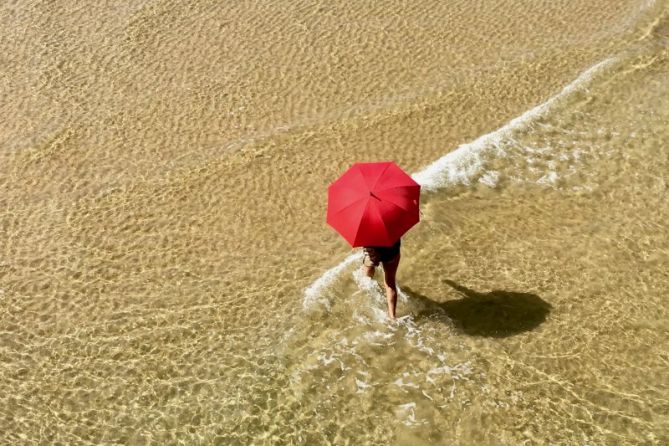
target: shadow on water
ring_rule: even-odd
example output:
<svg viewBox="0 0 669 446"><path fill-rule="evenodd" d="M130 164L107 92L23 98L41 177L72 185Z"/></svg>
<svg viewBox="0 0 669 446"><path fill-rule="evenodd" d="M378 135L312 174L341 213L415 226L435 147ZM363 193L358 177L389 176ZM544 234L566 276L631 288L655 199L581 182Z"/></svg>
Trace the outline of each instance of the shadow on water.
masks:
<svg viewBox="0 0 669 446"><path fill-rule="evenodd" d="M533 329L543 323L551 310L552 306L535 294L497 290L485 293L478 292L458 284L450 280L444 281L461 295L461 299L441 302L433 300L408 288L403 288L404 292L423 307L416 316L433 316L440 313L444 314L463 332L469 335L501 338L510 336Z"/></svg>

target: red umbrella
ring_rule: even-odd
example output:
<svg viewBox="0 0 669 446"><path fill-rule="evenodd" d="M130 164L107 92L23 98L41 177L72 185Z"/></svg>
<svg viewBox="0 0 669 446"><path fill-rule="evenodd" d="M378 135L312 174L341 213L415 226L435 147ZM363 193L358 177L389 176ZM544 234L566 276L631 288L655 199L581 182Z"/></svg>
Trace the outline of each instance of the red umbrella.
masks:
<svg viewBox="0 0 669 446"><path fill-rule="evenodd" d="M407 231L419 221L419 207L420 185L393 162L377 162L373 163L356 163L328 187L327 223L340 233L353 247L364 246L392 246Z"/></svg>

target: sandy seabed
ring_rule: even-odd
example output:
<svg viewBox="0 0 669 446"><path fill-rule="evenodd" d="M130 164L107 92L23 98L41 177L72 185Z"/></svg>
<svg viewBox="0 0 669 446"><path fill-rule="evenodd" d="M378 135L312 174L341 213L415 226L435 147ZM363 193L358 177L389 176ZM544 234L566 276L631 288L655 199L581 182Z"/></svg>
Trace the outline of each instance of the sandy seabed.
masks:
<svg viewBox="0 0 669 446"><path fill-rule="evenodd" d="M506 444L659 445L669 442L668 241L669 8L666 1L524 2L382 2L375 5L281 1L270 4L150 1L103 5L97 2L16 2L0 5L0 114L0 412L0 444ZM391 159L410 172L418 172L450 153L456 153L432 170L422 198L423 221L405 237L398 279L402 291L396 324L385 320L379 286L358 276L347 244L324 224L326 186L353 162Z"/></svg>

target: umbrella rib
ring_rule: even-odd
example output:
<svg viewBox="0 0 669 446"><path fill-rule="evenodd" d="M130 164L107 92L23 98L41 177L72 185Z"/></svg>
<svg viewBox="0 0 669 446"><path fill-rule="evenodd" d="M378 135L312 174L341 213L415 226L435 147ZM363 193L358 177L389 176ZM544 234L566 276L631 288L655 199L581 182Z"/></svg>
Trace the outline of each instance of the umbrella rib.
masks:
<svg viewBox="0 0 669 446"><path fill-rule="evenodd" d="M384 168L380 174L379 174L370 190L375 190L377 184L383 176L388 168L389 168L391 164L389 162Z"/></svg>
<svg viewBox="0 0 669 446"><path fill-rule="evenodd" d="M364 200L368 200L369 198L368 196L364 196L362 197L357 199L352 202L341 208L336 210L335 213L337 214L346 210L352 207L360 202L360 201Z"/></svg>
<svg viewBox="0 0 669 446"><path fill-rule="evenodd" d="M369 199L359 219L356 230L355 235L353 238L354 242L353 244L354 246L358 245L357 242L360 232L362 228L361 222L370 205Z"/></svg>
<svg viewBox="0 0 669 446"><path fill-rule="evenodd" d="M384 219L380 209L378 206L375 206L375 209L378 216L381 221L386 237L386 239L390 239L390 233L387 227L386 228L386 223L385 219Z"/></svg>
<svg viewBox="0 0 669 446"><path fill-rule="evenodd" d="M394 201L394 197L392 198L384 197L382 198L383 202L389 203L400 209L405 212L409 212L411 210L410 208L406 208L403 206L402 206Z"/></svg>
<svg viewBox="0 0 669 446"><path fill-rule="evenodd" d="M405 188L416 188L420 189L420 185L416 184L406 184L404 185L392 185L387 187L383 187L377 190L377 192L386 191L394 189Z"/></svg>
<svg viewBox="0 0 669 446"><path fill-rule="evenodd" d="M390 200L386 199L384 199L384 202L388 203L394 206L404 212L408 212L411 210L405 208Z"/></svg>
<svg viewBox="0 0 669 446"><path fill-rule="evenodd" d="M375 201L371 200L367 203L366 211L371 207L381 223L382 228L383 226L383 230L385 234L387 240L390 236L388 229L386 226L386 223L381 212L380 208L375 203ZM356 233L356 237L357 239L357 235Z"/></svg>

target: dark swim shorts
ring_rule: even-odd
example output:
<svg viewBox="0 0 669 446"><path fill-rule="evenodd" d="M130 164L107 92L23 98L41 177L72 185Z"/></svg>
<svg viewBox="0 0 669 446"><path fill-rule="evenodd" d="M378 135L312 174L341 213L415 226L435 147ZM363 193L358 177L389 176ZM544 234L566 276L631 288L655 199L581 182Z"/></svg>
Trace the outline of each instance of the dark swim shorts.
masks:
<svg viewBox="0 0 669 446"><path fill-rule="evenodd" d="M366 266L372 266L377 267L381 263L386 263L396 259L400 252L401 240L398 240L395 244L389 247L370 246L363 248L364 253L363 264Z"/></svg>

